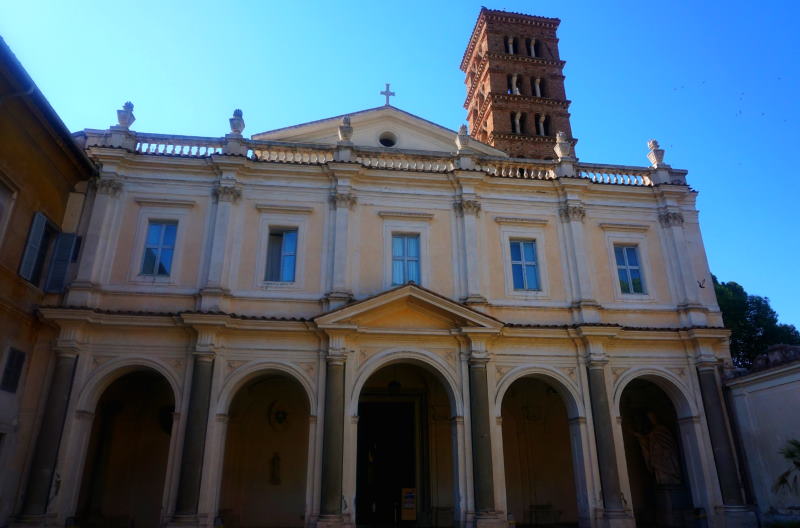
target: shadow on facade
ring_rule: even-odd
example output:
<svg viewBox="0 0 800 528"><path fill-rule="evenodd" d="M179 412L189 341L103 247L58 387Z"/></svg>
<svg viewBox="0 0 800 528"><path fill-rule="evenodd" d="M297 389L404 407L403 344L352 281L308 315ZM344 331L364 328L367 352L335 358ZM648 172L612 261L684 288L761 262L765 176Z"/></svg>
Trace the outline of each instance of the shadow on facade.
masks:
<svg viewBox="0 0 800 528"><path fill-rule="evenodd" d="M650 381L639 379L632 381L622 392L620 408L622 419L624 444L634 513L638 527L684 527L696 526L695 513L688 482L684 448L681 443L676 411L670 399L663 390Z"/></svg>
<svg viewBox="0 0 800 528"><path fill-rule="evenodd" d="M105 528L159 525L172 426L174 399L169 383L159 374L149 369L127 374L114 381L102 394L96 409L79 498L78 515L80 526Z"/></svg>

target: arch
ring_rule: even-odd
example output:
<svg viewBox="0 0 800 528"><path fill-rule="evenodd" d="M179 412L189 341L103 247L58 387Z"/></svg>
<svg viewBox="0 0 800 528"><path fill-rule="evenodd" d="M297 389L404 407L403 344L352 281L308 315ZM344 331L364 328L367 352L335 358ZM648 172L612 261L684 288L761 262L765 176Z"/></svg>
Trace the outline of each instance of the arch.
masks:
<svg viewBox="0 0 800 528"><path fill-rule="evenodd" d="M426 350L404 347L387 349L373 356L362 365L353 385L348 411L350 416L357 416L359 399L363 386L372 375L383 367L397 363L407 363L419 366L429 371L443 383L449 398L452 412L454 416L463 416L463 405L460 398L455 396L459 394L458 385L449 365L437 355Z"/></svg>
<svg viewBox="0 0 800 528"><path fill-rule="evenodd" d="M216 414L226 414L236 394L251 381L271 372L286 374L303 387L309 407L310 416L316 416L317 402L312 383L304 372L295 365L287 362L267 361L255 361L234 370L225 382L219 394L215 410Z"/></svg>
<svg viewBox="0 0 800 528"><path fill-rule="evenodd" d="M664 391L672 402L679 420L692 417L698 416L699 412L695 404L689 396L690 391L683 381L674 374L665 370L649 367L636 367L624 373L615 384L613 395L613 409L615 416L620 417L620 404L623 391L635 379L644 379L653 383Z"/></svg>
<svg viewBox="0 0 800 528"><path fill-rule="evenodd" d="M569 419L582 418L586 416L580 397L574 385L568 377L554 368L545 366L520 366L507 373L500 381L497 387L494 404L494 412L497 417L501 416L503 400L507 391L514 382L524 377L534 377L549 384L561 395L567 409Z"/></svg>
<svg viewBox="0 0 800 528"><path fill-rule="evenodd" d="M139 370L152 370L163 376L171 388L176 409L180 408L182 391L180 382L174 371L161 361L151 358L134 356L117 358L113 359L94 370L83 386L76 402L76 411L81 411L93 413L102 395L108 387L118 379L127 374Z"/></svg>

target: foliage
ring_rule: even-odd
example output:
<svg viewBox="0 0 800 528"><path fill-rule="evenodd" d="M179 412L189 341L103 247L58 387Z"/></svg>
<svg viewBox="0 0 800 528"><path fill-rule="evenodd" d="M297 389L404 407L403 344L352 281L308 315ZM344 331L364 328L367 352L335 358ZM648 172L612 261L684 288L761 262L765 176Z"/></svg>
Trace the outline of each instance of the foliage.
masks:
<svg viewBox="0 0 800 528"><path fill-rule="evenodd" d="M730 346L734 363L740 367L749 367L756 356L765 352L769 346L777 344L800 344L800 333L794 325L778 323L778 316L771 307L768 298L748 294L741 285L735 282L718 282L716 277L712 276L715 290L725 326L732 331Z"/></svg>
<svg viewBox="0 0 800 528"><path fill-rule="evenodd" d="M784 456L791 465L786 471L779 476L773 487L774 492L784 489L797 493L800 489L800 440L794 439L788 441L785 447L780 450L780 454Z"/></svg>

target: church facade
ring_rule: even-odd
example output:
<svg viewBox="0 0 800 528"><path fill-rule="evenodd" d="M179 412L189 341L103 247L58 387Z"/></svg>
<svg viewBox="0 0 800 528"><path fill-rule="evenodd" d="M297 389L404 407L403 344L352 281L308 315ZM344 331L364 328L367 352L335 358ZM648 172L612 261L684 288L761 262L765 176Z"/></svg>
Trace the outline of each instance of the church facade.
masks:
<svg viewBox="0 0 800 528"><path fill-rule="evenodd" d="M688 173L668 166L656 141L649 142L648 165L634 167L583 162L576 158L556 37L557 20L483 9L464 56L469 130L452 131L388 104L376 108L245 137L243 113L235 111L225 137L176 136L132 131L133 105L119 109L117 126L75 134L88 155L101 164L100 175L86 192L80 249L68 288L47 297L39 316L57 332L40 415L42 435L23 452L14 524L58 526L350 526L356 525L481 526L539 525L620 526L734 526L751 524L721 390L720 373L729 361L728 340L713 290Z"/></svg>

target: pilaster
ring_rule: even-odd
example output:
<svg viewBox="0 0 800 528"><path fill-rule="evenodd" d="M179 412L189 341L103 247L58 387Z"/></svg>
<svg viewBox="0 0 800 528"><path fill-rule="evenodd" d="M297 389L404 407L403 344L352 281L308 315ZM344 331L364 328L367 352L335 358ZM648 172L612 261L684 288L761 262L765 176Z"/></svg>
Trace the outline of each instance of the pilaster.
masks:
<svg viewBox="0 0 800 528"><path fill-rule="evenodd" d="M200 291L199 306L200 311L229 311L229 252L229 248L233 223L232 218L235 204L241 199L242 191L237 176L237 169L242 165L240 160L238 163L222 163L218 165L221 175L214 190L215 204L211 241L209 248L208 264L204 284Z"/></svg>
<svg viewBox="0 0 800 528"><path fill-rule="evenodd" d="M123 182L117 173L112 171L103 171L92 183L95 191L88 228L83 240L80 260L77 275L69 287L65 303L72 306L96 307L99 300L94 291L95 287L101 282L101 276L105 263L105 256L112 244L113 221L120 202L119 198L123 190Z"/></svg>
<svg viewBox="0 0 800 528"><path fill-rule="evenodd" d="M586 210L582 200L582 194L588 183L582 180L577 180L561 184L561 204L559 208L559 213L564 230L566 257L572 289L572 305L573 317L576 323L593 323L600 322L600 307L594 297L593 275L589 267L591 261L587 246L584 225Z"/></svg>
<svg viewBox="0 0 800 528"><path fill-rule="evenodd" d="M324 301L327 309L333 309L349 302L353 297L350 272L349 245L349 232L351 220L351 212L356 207L357 199L351 184L352 178L358 174L360 167L354 163L328 162L331 179L331 188L330 199L332 215L332 228L330 232L330 241L332 249L330 266L331 274L330 290L326 295Z"/></svg>
<svg viewBox="0 0 800 528"><path fill-rule="evenodd" d="M483 260L480 255L479 250L480 245L479 238L478 220L482 207L475 188L483 180L483 173L471 170L455 170L453 176L459 188L453 204L457 220L461 223L462 242L462 260L466 283L466 294L462 300L466 304L478 305L487 304L487 300L482 293L480 264ZM470 165L466 160L471 159L462 157L459 161L459 165Z"/></svg>
<svg viewBox="0 0 800 528"><path fill-rule="evenodd" d="M699 300L697 279L692 264L692 257L684 226L685 220L681 204L687 192L687 188L682 186L661 187L657 194L660 207L658 217L661 228L661 234L666 252L667 262L674 280L672 287L682 319L682 324L686 326L703 326L707 324L707 309Z"/></svg>

